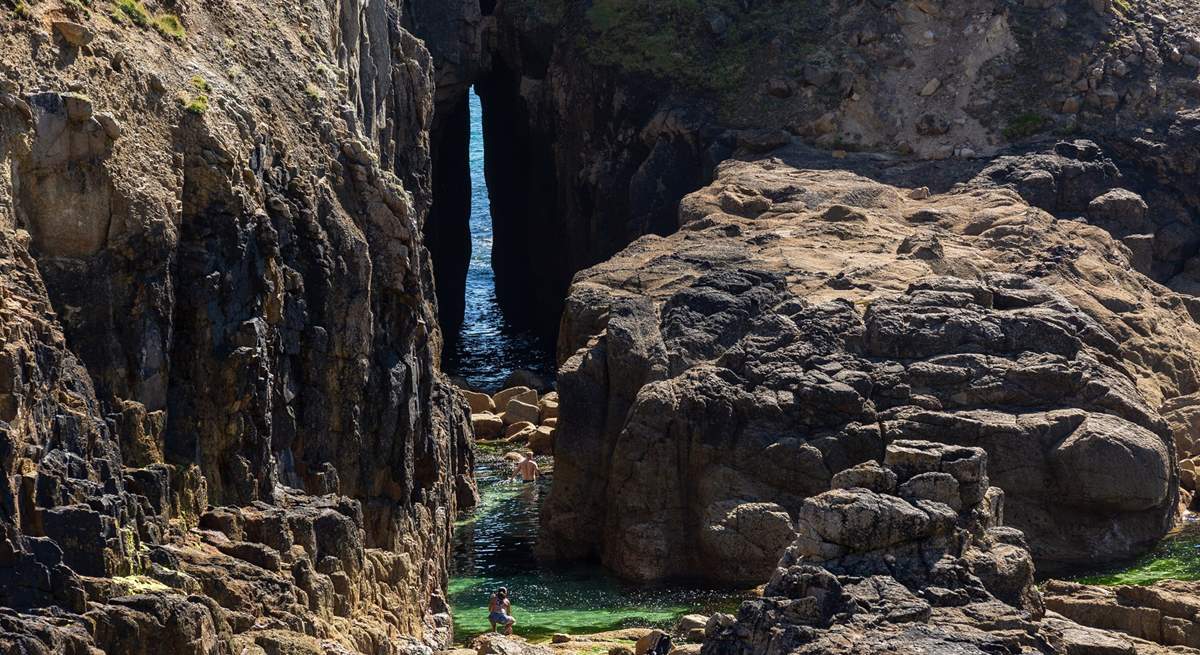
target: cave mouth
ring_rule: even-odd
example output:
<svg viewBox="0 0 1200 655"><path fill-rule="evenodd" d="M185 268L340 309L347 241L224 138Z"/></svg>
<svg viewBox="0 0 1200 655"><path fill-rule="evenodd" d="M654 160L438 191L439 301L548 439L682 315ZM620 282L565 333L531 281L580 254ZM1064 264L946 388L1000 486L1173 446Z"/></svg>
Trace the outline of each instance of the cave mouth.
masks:
<svg viewBox="0 0 1200 655"><path fill-rule="evenodd" d="M504 205L504 193L493 194L489 187L520 183L512 178L521 173L519 147L506 123L512 118L508 111L485 127L485 106L497 106L495 101L486 103L474 87L455 104L443 122L438 150L435 154L435 171L446 177L435 185L433 218L440 228L431 245L439 291L439 318L446 339L442 369L471 388L491 392L501 389L514 371L527 370L552 383L555 369L554 348L557 324L539 311L537 294L499 293L497 269L518 261L522 270L505 269L508 280L500 279L502 287L521 287L522 279L534 274L529 264L537 258L536 245L524 237L523 215L509 211L503 224L493 214L493 199L496 195Z"/></svg>

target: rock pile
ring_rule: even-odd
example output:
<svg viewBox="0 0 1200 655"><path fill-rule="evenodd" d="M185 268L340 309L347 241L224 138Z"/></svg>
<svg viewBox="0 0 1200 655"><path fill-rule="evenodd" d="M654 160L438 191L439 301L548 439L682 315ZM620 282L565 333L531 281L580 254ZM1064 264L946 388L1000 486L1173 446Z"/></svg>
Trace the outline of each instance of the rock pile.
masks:
<svg viewBox="0 0 1200 655"><path fill-rule="evenodd" d="M784 555L760 599L743 602L737 617L715 614L706 624L702 655L762 655L788 653L811 655L869 655L888 653L953 653L957 655L1036 653L1066 655L1157 653L1164 651L1151 644L1046 616L1040 594L1033 585L1033 562L1021 531L1003 526L1004 493L988 485L987 454L981 449L901 440L888 447L883 466L873 460L835 475L834 488L805 501L798 522L799 536Z"/></svg>
<svg viewBox="0 0 1200 655"><path fill-rule="evenodd" d="M535 389L525 386L518 386L505 389L490 396L484 393L459 388L459 393L466 399L471 409L471 421L476 439L485 442L497 442L512 445L525 445L537 455L550 455L554 453L557 430L559 404L558 393L553 391L541 394Z"/></svg>
<svg viewBox="0 0 1200 655"><path fill-rule="evenodd" d="M715 183L683 200L678 234L641 238L613 259L577 275L562 322L558 387L568 411L561 422L572 438L556 447L556 476L544 514L542 543L551 557L598 557L622 575L644 579L705 574L744 582L764 578L793 536L793 523L808 497L825 491L838 471L881 457L887 443L911 438L985 449L992 463L991 483L1006 491L1009 524L1024 531L1043 569L1124 559L1149 547L1169 528L1180 501L1173 430L1159 410L1165 399L1188 396L1200 389L1200 334L1187 300L1132 270L1130 250L1099 227L1052 217L990 181L963 185L944 195L891 186L849 172L809 169L810 151L793 147L760 159L725 162Z"/></svg>

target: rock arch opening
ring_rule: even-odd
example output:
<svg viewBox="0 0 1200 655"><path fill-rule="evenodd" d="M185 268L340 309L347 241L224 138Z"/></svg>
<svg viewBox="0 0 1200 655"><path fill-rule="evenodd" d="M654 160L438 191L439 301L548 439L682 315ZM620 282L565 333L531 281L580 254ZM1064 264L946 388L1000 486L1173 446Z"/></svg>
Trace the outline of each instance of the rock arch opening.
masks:
<svg viewBox="0 0 1200 655"><path fill-rule="evenodd" d="M547 148L539 149L526 128L518 97L513 97L508 80L495 82L493 73L452 99L439 104L434 136L434 205L425 231L433 258L439 305L439 317L446 340L442 367L449 373L460 377L471 387L495 390L514 370L529 370L546 377L554 374L553 346L566 282L550 283L561 268L552 237L544 228L553 209L554 177Z"/></svg>

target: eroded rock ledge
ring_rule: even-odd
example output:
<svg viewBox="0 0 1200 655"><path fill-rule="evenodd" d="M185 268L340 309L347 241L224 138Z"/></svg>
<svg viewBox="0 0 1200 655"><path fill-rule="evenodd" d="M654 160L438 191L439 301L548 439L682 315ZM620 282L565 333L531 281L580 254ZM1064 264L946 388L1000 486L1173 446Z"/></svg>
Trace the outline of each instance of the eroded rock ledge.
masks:
<svg viewBox="0 0 1200 655"><path fill-rule="evenodd" d="M756 161L726 161L714 184L683 200L678 234L641 238L611 260L577 275L561 325L559 390L562 404L554 489L542 520L548 556L598 558L623 575L643 579L702 574L740 582L764 578L795 534L793 526L808 497L824 492L837 472L883 455L886 444L910 438L985 449L991 461L990 483L1006 491L1008 523L1025 532L1034 556L1045 570L1124 558L1147 548L1169 528L1180 502L1173 432L1158 410L1165 400L1196 393L1196 329L1186 301L1133 270L1130 250L1095 225L1057 220L986 178L931 197L924 188L899 188L845 171L807 169L808 152L794 148Z"/></svg>

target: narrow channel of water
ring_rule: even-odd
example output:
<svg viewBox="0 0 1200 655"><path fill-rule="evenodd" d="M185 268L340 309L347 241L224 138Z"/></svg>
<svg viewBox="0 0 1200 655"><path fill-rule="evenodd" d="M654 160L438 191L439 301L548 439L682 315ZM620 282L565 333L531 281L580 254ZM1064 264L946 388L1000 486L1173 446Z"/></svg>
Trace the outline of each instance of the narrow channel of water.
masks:
<svg viewBox="0 0 1200 655"><path fill-rule="evenodd" d="M466 282L464 324L448 355L445 369L449 374L463 377L472 387L493 392L498 390L511 372L519 369L530 370L547 380L552 379L555 367L554 355L546 339L530 331L516 328L505 316L496 298L494 273L491 264L493 235L489 198L484 173L484 148L481 104L474 92L469 94L471 118L470 149L470 164L472 184L470 227L472 236L472 251Z"/></svg>
<svg viewBox="0 0 1200 655"><path fill-rule="evenodd" d="M491 628L487 619L487 602L495 589L505 585L509 590L516 624L515 633L530 639L543 639L554 633L585 634L627 627L667 627L682 615L695 612L734 611L745 593L672 585L651 586L624 583L597 566L581 565L558 568L540 566L535 556L540 503L549 490L551 473L532 485L511 479L512 467L495 453L480 452L476 476L482 498L479 507L457 524L449 602L454 610L456 642L463 643ZM551 465L549 458L538 460L545 469Z"/></svg>

